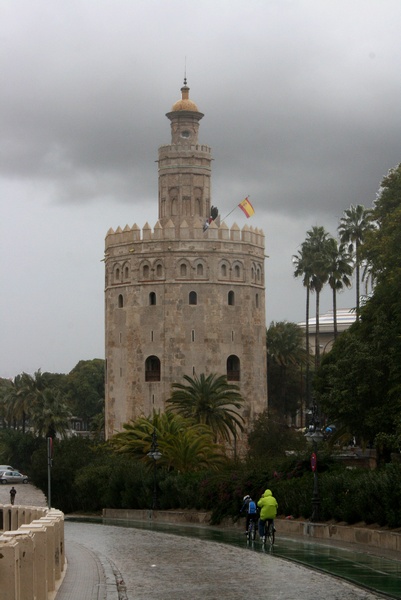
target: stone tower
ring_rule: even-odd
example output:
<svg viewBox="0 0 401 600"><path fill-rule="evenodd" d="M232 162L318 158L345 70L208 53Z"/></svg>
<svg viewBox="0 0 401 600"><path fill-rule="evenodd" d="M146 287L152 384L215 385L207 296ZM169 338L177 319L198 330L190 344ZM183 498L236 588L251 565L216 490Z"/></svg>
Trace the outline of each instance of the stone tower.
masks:
<svg viewBox="0 0 401 600"><path fill-rule="evenodd" d="M230 383L238 384L245 401L243 415L248 423L267 407L265 294L264 279L264 236L261 230L246 225L241 229L235 224L230 228L220 220L211 204L211 148L198 142L199 125L203 115L189 98L189 90L185 80L181 91L182 97L166 115L171 123L171 144L160 146L158 156L159 187L158 198L159 218L153 229L146 223L141 230L136 224L107 231L105 248L106 438L121 430L123 424L141 415L149 416L154 409L163 411L173 383L182 382L183 375L224 374Z"/></svg>

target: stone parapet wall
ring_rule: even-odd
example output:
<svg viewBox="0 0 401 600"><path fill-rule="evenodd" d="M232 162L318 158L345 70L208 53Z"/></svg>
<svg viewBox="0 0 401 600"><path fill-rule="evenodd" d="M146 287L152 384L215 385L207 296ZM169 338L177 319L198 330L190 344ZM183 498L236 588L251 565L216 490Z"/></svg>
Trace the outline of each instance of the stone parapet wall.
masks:
<svg viewBox="0 0 401 600"><path fill-rule="evenodd" d="M277 519L277 526L278 533L303 536L317 539L318 540L332 540L338 542L342 542L370 546L376 548L401 552L401 533L388 530L372 529L364 527L359 527L325 523L313 523L300 521L281 519Z"/></svg>
<svg viewBox="0 0 401 600"><path fill-rule="evenodd" d="M163 228L158 220L153 231L147 222L141 230L136 223L131 227L127 224L122 230L120 226L114 231L111 227L107 233L105 242L106 252L109 252L112 247L117 246L119 250L125 245L130 245L129 250L137 252L146 248L146 242L152 242L165 240L169 242L187 240L207 242L219 240L226 241L247 243L264 250L265 244L264 234L262 230L245 224L241 230L235 222L230 228L223 222L218 225L214 222L204 231L204 222L201 218L188 217L187 221L183 218L177 231L175 225L170 219Z"/></svg>
<svg viewBox="0 0 401 600"><path fill-rule="evenodd" d="M62 580L65 566L64 535L64 516L62 512L54 509L14 505L0 505L0 566L1 600L52 600Z"/></svg>
<svg viewBox="0 0 401 600"><path fill-rule="evenodd" d="M364 545L374 548L401 552L401 533L388 530L372 529L364 527L352 527L344 525L324 523L313 523L288 519L277 518L275 522L278 536L285 535L313 538L320 541L331 540L341 543ZM183 524L210 525L210 513L197 511L168 511L134 510L103 509L103 520L113 520L118 519L132 521L149 521L172 524ZM218 527L230 529L243 529L244 519L235 523L230 519L225 519Z"/></svg>

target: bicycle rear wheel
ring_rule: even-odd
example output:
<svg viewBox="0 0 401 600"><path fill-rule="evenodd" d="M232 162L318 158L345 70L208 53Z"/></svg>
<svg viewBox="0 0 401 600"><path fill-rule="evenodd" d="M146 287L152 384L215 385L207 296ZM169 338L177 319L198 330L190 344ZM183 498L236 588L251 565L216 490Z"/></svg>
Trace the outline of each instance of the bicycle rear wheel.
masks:
<svg viewBox="0 0 401 600"><path fill-rule="evenodd" d="M253 521L250 521L248 528L247 535L247 539L250 541L254 541L255 539L255 526Z"/></svg>
<svg viewBox="0 0 401 600"><path fill-rule="evenodd" d="M267 540L271 546L273 546L275 541L275 535L274 528L272 524L269 524L268 528L267 529Z"/></svg>

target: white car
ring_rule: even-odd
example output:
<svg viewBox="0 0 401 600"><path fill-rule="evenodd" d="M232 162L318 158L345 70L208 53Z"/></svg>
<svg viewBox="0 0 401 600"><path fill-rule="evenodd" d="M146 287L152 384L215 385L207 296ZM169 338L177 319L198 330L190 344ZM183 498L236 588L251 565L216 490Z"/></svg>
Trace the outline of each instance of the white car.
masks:
<svg viewBox="0 0 401 600"><path fill-rule="evenodd" d="M28 477L15 470L6 470L2 472L0 472L0 483L2 484L13 483L11 484L22 483L27 484L28 482Z"/></svg>
<svg viewBox="0 0 401 600"><path fill-rule="evenodd" d="M14 467L13 467L9 465L0 465L0 473L7 470L8 471L15 471Z"/></svg>

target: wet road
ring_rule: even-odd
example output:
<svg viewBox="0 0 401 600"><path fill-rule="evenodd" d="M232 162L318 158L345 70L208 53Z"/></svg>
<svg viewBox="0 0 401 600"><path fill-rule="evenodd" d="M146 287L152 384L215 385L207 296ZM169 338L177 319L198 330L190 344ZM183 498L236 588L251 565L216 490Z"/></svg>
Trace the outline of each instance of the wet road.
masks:
<svg viewBox="0 0 401 600"><path fill-rule="evenodd" d="M79 544L99 556L101 562L110 561L114 571L120 573L120 599L141 600L243 600L249 596L258 600L309 600L313 598L329 600L376 600L382 596L363 590L336 578L310 570L302 566L259 551L250 552L242 547L236 547L228 544L149 530L67 521L65 525L66 547L70 544Z"/></svg>
<svg viewBox="0 0 401 600"><path fill-rule="evenodd" d="M17 492L15 499L15 504L46 507L47 505L47 501L43 493L37 488L31 484L21 484L21 483L14 486ZM9 494L12 484L0 484L0 504L10 504L10 494Z"/></svg>
<svg viewBox="0 0 401 600"><path fill-rule="evenodd" d="M239 531L180 526L158 525L157 530L144 523L135 523L135 529L110 524L102 525L67 520L65 524L66 552L71 564L88 584L87 598L98 600L150 600L154 598L159 600L242 599L250 595L257 599L308 600L313 597L331 600L375 600L382 597L379 592L369 592L338 579L306 568L282 558L298 561L342 577L347 576L360 585L371 586L396 598L401 598L401 562L371 555L354 546L351 550L330 546L317 545L307 540L295 540L278 536L272 553L263 551L258 540L249 548ZM47 506L46 497L35 486L19 484L17 488L16 504ZM93 573L90 587L84 556L96 557L98 570ZM8 503L10 485L0 485L0 503ZM65 598L78 599L76 594Z"/></svg>

